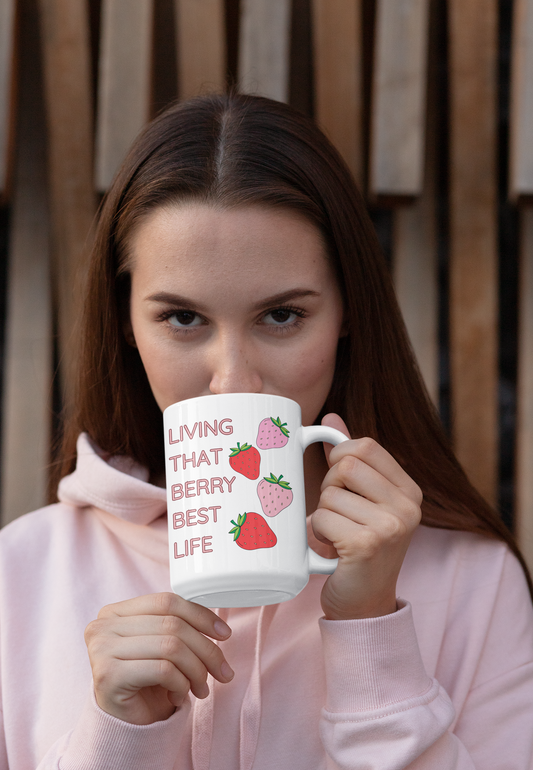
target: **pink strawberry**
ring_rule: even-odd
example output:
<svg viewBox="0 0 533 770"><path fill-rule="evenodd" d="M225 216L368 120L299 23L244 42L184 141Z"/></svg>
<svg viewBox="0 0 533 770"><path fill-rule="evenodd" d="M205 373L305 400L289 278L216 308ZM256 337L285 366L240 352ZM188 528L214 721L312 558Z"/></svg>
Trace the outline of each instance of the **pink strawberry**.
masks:
<svg viewBox="0 0 533 770"><path fill-rule="evenodd" d="M236 448L231 448L231 452L229 462L232 469L248 478L253 480L259 478L260 468L260 454L256 448L246 443L241 446L238 442Z"/></svg>
<svg viewBox="0 0 533 770"><path fill-rule="evenodd" d="M277 538L262 516L254 512L245 513L238 516L237 523L233 520L230 521L234 526L229 533L234 535L234 541L242 548L246 550L254 550L264 548L270 548L276 545Z"/></svg>
<svg viewBox="0 0 533 770"><path fill-rule="evenodd" d="M258 434L256 443L261 449L280 448L286 445L289 439L289 431L286 426L286 423L281 423L280 418L269 417L262 420L259 425Z"/></svg>
<svg viewBox="0 0 533 770"><path fill-rule="evenodd" d="M270 477L266 477L258 484L257 491L263 511L266 516L273 517L279 514L282 510L290 505L293 499L293 493L287 481L281 481L282 475L277 479L271 472Z"/></svg>

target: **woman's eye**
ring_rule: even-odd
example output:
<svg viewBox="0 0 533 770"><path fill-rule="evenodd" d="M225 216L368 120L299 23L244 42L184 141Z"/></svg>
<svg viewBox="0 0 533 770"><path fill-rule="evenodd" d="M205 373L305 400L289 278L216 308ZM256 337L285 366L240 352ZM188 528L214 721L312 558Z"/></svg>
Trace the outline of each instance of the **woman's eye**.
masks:
<svg viewBox="0 0 533 770"><path fill-rule="evenodd" d="M265 317L264 315L264 323L271 325L288 325L294 322L298 316L294 311L286 308L280 308L269 312Z"/></svg>
<svg viewBox="0 0 533 770"><path fill-rule="evenodd" d="M195 313L191 311L177 311L168 316L168 320L171 325L178 328L185 327L195 327L202 324L202 319Z"/></svg>

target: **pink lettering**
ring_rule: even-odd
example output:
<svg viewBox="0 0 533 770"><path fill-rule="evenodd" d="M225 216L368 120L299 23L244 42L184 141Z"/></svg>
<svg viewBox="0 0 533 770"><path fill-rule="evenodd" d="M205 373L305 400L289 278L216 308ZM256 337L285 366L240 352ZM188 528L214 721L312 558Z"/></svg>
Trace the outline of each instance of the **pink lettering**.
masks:
<svg viewBox="0 0 533 770"><path fill-rule="evenodd" d="M183 470L187 469L186 468L187 463L192 463L194 469L196 466L196 453L192 451L192 455L191 458L187 458L185 454L182 455Z"/></svg>
<svg viewBox="0 0 533 770"><path fill-rule="evenodd" d="M207 421L204 421L204 436L207 437L207 435L208 429L214 436L218 436L217 421L216 419L214 422L214 427L210 425Z"/></svg>
<svg viewBox="0 0 533 770"><path fill-rule="evenodd" d="M211 483L211 494L214 494L215 489L217 489L221 492L224 492L223 486L223 482L222 478L218 477L214 477L210 479Z"/></svg>
<svg viewBox="0 0 533 770"><path fill-rule="evenodd" d="M177 465L177 461L181 456L181 454L179 454L169 458L169 460L172 460L174 465L174 472L177 472L178 468Z"/></svg>
<svg viewBox="0 0 533 770"><path fill-rule="evenodd" d="M199 496L202 491L207 493L208 495L209 493L209 480L207 479L198 479L197 482L197 493Z"/></svg>
<svg viewBox="0 0 533 770"><path fill-rule="evenodd" d="M213 512L213 519L214 523L217 523L217 511L220 510L221 506L211 506L207 509L210 510Z"/></svg>
<svg viewBox="0 0 533 770"><path fill-rule="evenodd" d="M172 432L172 428L169 428L169 444L172 444L179 443L179 439L174 439L173 436Z"/></svg>
<svg viewBox="0 0 533 770"><path fill-rule="evenodd" d="M181 483L179 483L177 484L172 485L171 490L171 497L173 501L177 501L183 498L183 487Z"/></svg>
<svg viewBox="0 0 533 770"><path fill-rule="evenodd" d="M231 418L223 418L219 423L219 432L224 435L229 435L233 434L233 427L231 424L232 421ZM225 426L225 423L230 423L229 425Z"/></svg>
<svg viewBox="0 0 533 770"><path fill-rule="evenodd" d="M202 450L197 461L196 466L197 468L200 464L205 463L209 464L207 465L212 465L209 459L205 450Z"/></svg>
<svg viewBox="0 0 533 770"><path fill-rule="evenodd" d="M223 451L222 448L213 448L208 451L215 453L215 465L219 464L219 461L218 456L221 451Z"/></svg>
<svg viewBox="0 0 533 770"><path fill-rule="evenodd" d="M193 526L194 526L198 523L196 520L196 509L191 509L186 511L186 519L187 525L188 527Z"/></svg>
<svg viewBox="0 0 533 770"><path fill-rule="evenodd" d="M182 528L185 524L185 522L183 512L177 512L173 514L173 529L178 529Z"/></svg>
<svg viewBox="0 0 533 770"><path fill-rule="evenodd" d="M208 510L208 508L202 507L197 510L198 519L198 523L200 524L204 524L208 522L210 518L205 514Z"/></svg>
<svg viewBox="0 0 533 770"><path fill-rule="evenodd" d="M207 547L212 545L212 536L203 536L202 539L202 552L205 553L209 553L213 552L213 549Z"/></svg>
<svg viewBox="0 0 533 770"><path fill-rule="evenodd" d="M198 427L198 422L195 422L192 429L192 434L187 425L184 426L185 431L190 439L194 437L196 430Z"/></svg>
<svg viewBox="0 0 533 770"><path fill-rule="evenodd" d="M228 480L225 476L224 478L223 476L224 480L228 486L228 493L231 493L232 487L233 484L236 479L236 478L234 475L231 480Z"/></svg>
<svg viewBox="0 0 533 770"><path fill-rule="evenodd" d="M200 537L190 538L190 549L191 555L193 555L194 549L197 548L201 547L200 542L201 542L201 538Z"/></svg>
<svg viewBox="0 0 533 770"><path fill-rule="evenodd" d="M188 540L185 540L184 547L184 553L179 554L179 547L177 543L174 543L174 558L176 559L186 557L189 555L189 545Z"/></svg>

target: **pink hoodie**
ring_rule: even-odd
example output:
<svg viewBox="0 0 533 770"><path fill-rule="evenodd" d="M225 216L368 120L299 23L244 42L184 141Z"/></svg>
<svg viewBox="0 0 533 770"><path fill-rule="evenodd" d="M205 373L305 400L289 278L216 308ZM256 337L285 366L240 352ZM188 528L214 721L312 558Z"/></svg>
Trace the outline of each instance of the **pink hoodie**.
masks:
<svg viewBox="0 0 533 770"><path fill-rule="evenodd" d="M192 697L166 721L137 727L106 714L95 704L83 631L104 604L169 589L164 490L148 484L146 471L124 458L102 458L83 435L78 442L78 469L60 483L60 503L27 515L6 527L0 534L0 627L3 734L0 741L0 770L216 770L317 770L325 768L348 770L530 770L533 766L533 611L521 568L503 544L469 534L418 527L399 580L400 610L383 618L355 621L321 620L320 593L325 577L315 575L297 598L275 607L220 610L234 632L224 644L225 655L237 674L231 684L210 683L211 695L201 702Z"/></svg>

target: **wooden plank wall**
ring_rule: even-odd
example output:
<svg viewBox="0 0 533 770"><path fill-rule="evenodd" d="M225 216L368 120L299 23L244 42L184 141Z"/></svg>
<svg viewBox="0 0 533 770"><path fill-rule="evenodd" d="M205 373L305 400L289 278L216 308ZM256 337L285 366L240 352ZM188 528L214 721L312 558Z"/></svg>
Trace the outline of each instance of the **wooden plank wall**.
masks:
<svg viewBox="0 0 533 770"><path fill-rule="evenodd" d="M450 152L449 162L450 184L450 320L453 403L453 426L456 453L475 484L493 504L497 499L497 288L498 284L496 155L497 149L497 0L449 0Z"/></svg>
<svg viewBox="0 0 533 770"><path fill-rule="evenodd" d="M69 346L77 316L76 275L81 274L99 194L105 191L131 140L153 113L161 69L154 18L173 19L172 54L164 63L177 86L173 99L233 86L305 106L345 157L388 241L393 278L409 334L431 397L443 405L441 361L449 355L451 375L451 429L456 451L472 480L491 502L497 503L499 443L498 418L498 140L497 75L500 18L495 0L171 0L19 0L20 18L16 25L14 0L0 0L0 186L11 212L10 293L3 405L3 475L15 479L16 435L26 438L28 429L12 404L39 400L15 385L25 377L16 366L35 342L25 335L24 308L35 312L39 295L45 333L37 377L46 408L51 414L50 376L54 343L64 399L68 404L72 351ZM533 566L533 209L533 0L514 0L509 161L509 205L520 211L520 270L516 510L517 531ZM29 81L15 53L22 44L28 19L33 19L42 56L45 126L27 124ZM3 495L3 521L38 503ZM447 312L442 312L443 284L438 279L438 255L449 254ZM41 447L49 445L50 421L44 418L38 430ZM445 316L449 317L449 350L438 348ZM38 290L23 270L41 276ZM28 185L28 168L35 164L34 185ZM17 114L16 142L8 141ZM11 189L6 182L10 166L14 171ZM51 271L51 288L46 290L46 271ZM59 341L55 345L51 329L56 327ZM30 215L36 219L30 229L25 223ZM26 240L31 229L33 245Z"/></svg>
<svg viewBox="0 0 533 770"><path fill-rule="evenodd" d="M52 418L51 411L52 376L52 329L50 239L50 227L47 196L45 144L41 141L44 131L44 108L40 62L34 51L38 51L39 39L36 20L28 11L29 2L25 2L20 9L21 25L20 54L20 95L16 135L17 141L14 163L9 270L8 274L7 319L5 345L2 446L9 450L2 453L1 488L1 503L4 523L43 504L46 494Z"/></svg>
<svg viewBox="0 0 533 770"><path fill-rule="evenodd" d="M531 127L533 123L533 2L529 0L516 0L514 11L512 45L511 109L509 175L509 196L512 202L520 206L520 244L519 339L518 366L518 395L516 447L516 528L529 565L533 563L533 329L533 143L531 139Z"/></svg>
<svg viewBox="0 0 533 770"><path fill-rule="evenodd" d="M83 269L83 262L96 205L93 177L93 134L89 15L86 0L38 0L44 71L44 88L47 124L50 207L52 224L53 288L57 316L61 386L65 405L70 403L75 340L74 335L80 304L79 292Z"/></svg>
<svg viewBox="0 0 533 770"><path fill-rule="evenodd" d="M107 189L127 150L135 137L146 123L150 115L151 57L153 10L153 0L103 0L101 22L101 45L100 49L95 170L95 184L98 191L103 192Z"/></svg>
<svg viewBox="0 0 533 770"><path fill-rule="evenodd" d="M5 196L9 173L10 159L14 151L11 142L14 117L15 74L14 69L15 47L15 22L16 18L15 9L15 0L0 0L0 200Z"/></svg>

